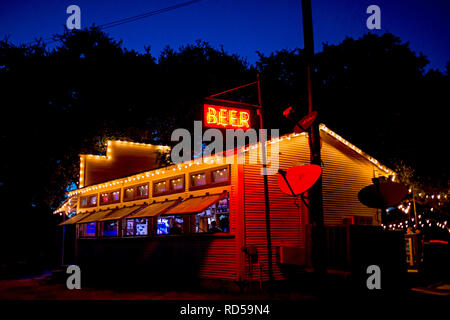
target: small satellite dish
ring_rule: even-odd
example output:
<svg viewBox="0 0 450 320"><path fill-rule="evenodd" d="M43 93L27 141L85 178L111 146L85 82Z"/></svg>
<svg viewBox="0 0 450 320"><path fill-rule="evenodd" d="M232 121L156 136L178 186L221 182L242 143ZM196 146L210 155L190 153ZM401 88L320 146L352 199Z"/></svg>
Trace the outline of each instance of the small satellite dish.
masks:
<svg viewBox="0 0 450 320"><path fill-rule="evenodd" d="M374 208L386 208L397 205L399 203L404 199L408 192L407 188L403 185L399 183L388 181L390 182L381 182L367 186L360 190L358 194L358 198L360 202L369 207Z"/></svg>
<svg viewBox="0 0 450 320"><path fill-rule="evenodd" d="M317 116L317 111L313 111L304 117L299 121L297 123L294 128L294 132L297 133L301 133L305 131L312 125L315 120Z"/></svg>
<svg viewBox="0 0 450 320"><path fill-rule="evenodd" d="M291 196L297 196L303 193L312 187L321 175L321 167L317 165L302 165L300 166L293 167L286 171L280 169L279 174L277 179L280 189L285 193Z"/></svg>

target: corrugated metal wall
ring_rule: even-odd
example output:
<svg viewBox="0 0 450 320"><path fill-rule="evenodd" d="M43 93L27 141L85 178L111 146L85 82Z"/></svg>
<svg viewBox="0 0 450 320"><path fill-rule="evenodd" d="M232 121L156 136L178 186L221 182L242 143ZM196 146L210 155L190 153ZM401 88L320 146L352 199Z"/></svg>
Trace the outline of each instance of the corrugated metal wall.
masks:
<svg viewBox="0 0 450 320"><path fill-rule="evenodd" d="M230 205L230 214L229 218L230 224L230 234L235 235L235 238L219 239L215 239L210 242L200 266L199 277L206 279L212 279L235 280L239 279L238 263L240 247L239 242L238 219L239 209L239 205L237 189L238 189L238 182L237 165L231 165L231 188L229 192L230 198L229 207Z"/></svg>
<svg viewBox="0 0 450 320"><path fill-rule="evenodd" d="M235 239L215 239L210 242L205 254L204 258L200 266L199 277L206 279L212 279L233 280L237 280L237 257L235 253L236 243ZM199 245L203 244L199 241Z"/></svg>
<svg viewBox="0 0 450 320"><path fill-rule="evenodd" d="M360 216L371 217L373 225L382 223L377 220L377 210L367 207L359 202L358 197L358 192L366 186L372 184L375 166L367 160L326 133L322 131L321 134L322 147L321 152L322 156L323 168L322 180L323 182L323 197L324 221L326 225L342 225L344 217L349 217L353 215Z"/></svg>
<svg viewBox="0 0 450 320"><path fill-rule="evenodd" d="M281 271L277 264L276 247L281 245L292 246L304 246L304 210L302 202L298 198L297 205L294 199L281 192L277 183L277 175L268 175L269 192L271 225L273 269L275 279L283 279ZM243 176L244 174L245 232L245 236L246 246L257 246L262 271L262 280L268 280L268 261L266 235L266 226L264 201L263 177L260 173L261 165L258 164L244 165ZM279 165L280 169L287 169L294 166L309 163L309 150L304 134L290 139L289 143L284 141L278 145L280 154ZM259 265L254 265L250 269L247 258L245 268L246 276L248 279L259 280Z"/></svg>
<svg viewBox="0 0 450 320"><path fill-rule="evenodd" d="M378 224L376 210L366 207L359 202L357 195L360 189L372 183L375 166L363 157L322 131L323 190L324 210L324 220L326 225L341 225L344 218L353 215L372 217L374 224ZM296 200L300 207L295 204L294 199L281 192L277 184L277 174L268 177L270 202L273 270L275 279L282 279L283 275L277 263L276 247L281 245L292 246L305 246L305 224L307 220L307 211L300 199ZM245 246L257 246L262 269L262 280L268 280L268 261L266 241L266 227L264 203L263 177L260 173L261 164L245 164L243 168L244 186ZM309 164L310 156L307 134L302 134L279 143L280 160L279 167L285 170L298 165ZM255 265L249 269L249 259L245 259L245 275L247 279L259 280L259 266ZM253 158L247 154L246 161Z"/></svg>

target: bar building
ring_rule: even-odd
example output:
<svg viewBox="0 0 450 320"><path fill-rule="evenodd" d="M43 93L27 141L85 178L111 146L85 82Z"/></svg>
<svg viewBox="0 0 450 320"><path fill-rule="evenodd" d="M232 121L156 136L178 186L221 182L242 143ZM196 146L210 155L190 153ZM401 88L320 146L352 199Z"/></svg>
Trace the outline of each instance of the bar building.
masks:
<svg viewBox="0 0 450 320"><path fill-rule="evenodd" d="M156 153L170 151L166 147L116 141L108 141L107 156L81 155L79 189L69 192L66 201L54 212L67 217L60 225L65 227L65 264L76 264L81 266L84 276L98 277L106 272L126 281L127 277L139 274L138 279L153 281L200 279L228 281L268 281L268 264L264 202L263 177L260 173L261 163L249 164L252 148L259 148L257 144L244 148L246 162L227 164L226 160L215 156L160 168ZM395 173L325 126L320 124L322 156L323 205L325 226L358 225L381 226L380 211L366 207L358 201L357 193L364 187L372 183L372 178L383 176L395 177ZM269 187L273 271L275 280L286 279L284 264L308 265L310 241L307 207L299 200L282 193L277 184L277 175L268 176ZM309 164L310 156L307 133L286 135L267 142L268 153L272 144L279 144L279 167L285 170L298 165Z"/></svg>

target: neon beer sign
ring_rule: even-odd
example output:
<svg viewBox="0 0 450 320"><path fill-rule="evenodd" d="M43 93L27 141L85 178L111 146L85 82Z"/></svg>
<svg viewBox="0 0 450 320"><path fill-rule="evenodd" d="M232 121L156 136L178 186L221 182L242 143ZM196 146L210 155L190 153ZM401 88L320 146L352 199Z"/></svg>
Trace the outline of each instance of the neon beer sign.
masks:
<svg viewBox="0 0 450 320"><path fill-rule="evenodd" d="M234 129L249 129L251 124L250 119L250 111L246 109L236 108L205 104L204 107L204 125L208 127L212 127Z"/></svg>

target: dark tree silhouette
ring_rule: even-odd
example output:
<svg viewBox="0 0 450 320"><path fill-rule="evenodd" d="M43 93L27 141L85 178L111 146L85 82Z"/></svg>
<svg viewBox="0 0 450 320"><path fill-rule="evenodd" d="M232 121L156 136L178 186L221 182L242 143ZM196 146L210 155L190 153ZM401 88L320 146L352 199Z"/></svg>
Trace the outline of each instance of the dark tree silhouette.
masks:
<svg viewBox="0 0 450 320"><path fill-rule="evenodd" d="M417 55L409 49L409 44L390 34L381 35L368 34L359 39L348 38L338 45L323 44L323 50L315 55L313 65L313 103L319 110L319 120L379 160L394 168L400 160L415 168L418 174L425 177L434 178L434 184L441 182L446 188L449 176L445 147L441 144L447 135L446 128L445 106L449 104L449 73L443 74L436 70L424 71L428 61L422 54ZM300 49L290 51L282 50L267 56L260 55L258 67L264 78L265 88L264 92L265 104L271 114L272 126L292 130L292 124L280 118L281 110L290 105L296 106L300 114L306 115L305 88L304 58Z"/></svg>
<svg viewBox="0 0 450 320"><path fill-rule="evenodd" d="M200 41L177 49L167 47L156 59L148 49L142 53L123 48L121 44L96 28L68 32L56 37L58 46L50 51L41 41L33 45L12 45L7 39L0 42L0 66L2 110L0 139L4 154L0 159L0 199L2 203L2 229L0 241L12 245L2 246L1 269L9 267L18 270L17 266L36 266L39 262L58 263L59 230L54 227L59 219L50 213L63 199L68 188L78 181L79 153L105 153L105 139L117 139L151 143L169 144L172 130L181 127L192 129L192 120L202 120L199 105L204 97L255 80L257 71L261 74L266 127L281 128L283 133L291 131L293 125L282 117L282 110L291 105L296 106L300 115L306 113L304 97L305 80L302 50L281 50L268 56L260 55L256 67L249 65L245 59ZM320 111L320 120L378 159L392 166L401 159L422 175L438 181L448 182L445 141L446 127L445 107L449 105L449 64L445 75L435 69L425 73L426 58L411 51L408 45L389 33L382 36L370 34L356 40L348 38L338 45L327 45L314 57L313 76L313 101ZM257 102L256 88L247 88L226 96L230 99Z"/></svg>

